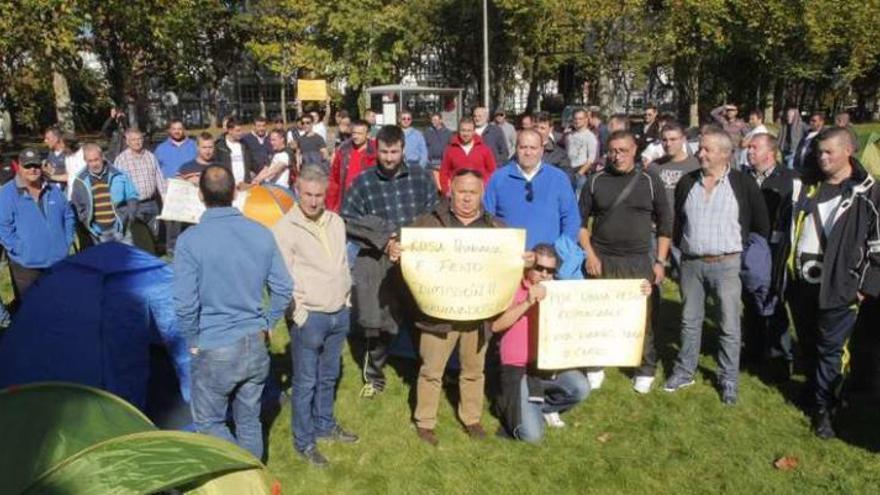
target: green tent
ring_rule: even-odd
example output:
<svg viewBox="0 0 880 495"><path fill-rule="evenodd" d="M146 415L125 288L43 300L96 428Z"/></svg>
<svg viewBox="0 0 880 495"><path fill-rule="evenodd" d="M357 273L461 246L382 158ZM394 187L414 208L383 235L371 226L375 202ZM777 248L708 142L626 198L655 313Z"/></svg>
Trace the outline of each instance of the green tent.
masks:
<svg viewBox="0 0 880 495"><path fill-rule="evenodd" d="M20 494L149 494L173 489L188 494L208 495L232 493L247 495L268 495L280 493L280 485L270 475L263 464L246 451L233 444L210 436L176 431L160 431L136 408L114 395L94 388L68 383L41 383L0 390L0 435L5 446L0 451L0 493Z"/></svg>
<svg viewBox="0 0 880 495"><path fill-rule="evenodd" d="M860 151L857 156L858 159L869 173L875 177L880 178L880 132L871 132L860 145Z"/></svg>

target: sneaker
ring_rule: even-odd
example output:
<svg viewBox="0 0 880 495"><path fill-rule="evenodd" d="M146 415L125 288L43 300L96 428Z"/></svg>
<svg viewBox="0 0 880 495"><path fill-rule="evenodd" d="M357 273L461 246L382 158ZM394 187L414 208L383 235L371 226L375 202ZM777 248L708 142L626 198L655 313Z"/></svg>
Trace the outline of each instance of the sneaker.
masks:
<svg viewBox="0 0 880 495"><path fill-rule="evenodd" d="M721 400L724 405L735 405L737 401L738 395L738 391L737 384L732 382L723 382L721 385L721 390L722 394Z"/></svg>
<svg viewBox="0 0 880 495"><path fill-rule="evenodd" d="M694 379L683 375L673 374L666 382L664 386L664 391L669 392L674 392L681 389L691 386L695 383Z"/></svg>
<svg viewBox="0 0 880 495"><path fill-rule="evenodd" d="M431 445L436 447L439 442L435 434L433 429L431 429L416 427L416 432L418 437L423 441Z"/></svg>
<svg viewBox="0 0 880 495"><path fill-rule="evenodd" d="M368 399L372 399L382 392L382 389L378 388L371 382L366 382L362 388L359 395L361 398Z"/></svg>
<svg viewBox="0 0 880 495"><path fill-rule="evenodd" d="M552 428L564 428L566 425L564 421L561 418L558 412L552 412L543 414L544 419L547 425Z"/></svg>
<svg viewBox="0 0 880 495"><path fill-rule="evenodd" d="M819 409L814 416L813 421L814 434L821 439L826 440L831 439L836 437L836 434L833 428L831 415L829 411L824 409Z"/></svg>
<svg viewBox="0 0 880 495"><path fill-rule="evenodd" d="M591 371L586 373L587 378L590 385L591 391L595 391L600 389L605 378L604 370L600 370L596 371Z"/></svg>
<svg viewBox="0 0 880 495"><path fill-rule="evenodd" d="M313 446L305 451L299 452L299 455L312 465L316 467L326 467L329 463L327 459Z"/></svg>
<svg viewBox="0 0 880 495"><path fill-rule="evenodd" d="M654 376L635 376L633 379L633 388L637 393L642 394L647 394L649 393L654 382L655 378Z"/></svg>
<svg viewBox="0 0 880 495"><path fill-rule="evenodd" d="M337 442L342 443L357 443L359 440L359 436L344 430L339 426L337 424L334 428L325 434L318 436L318 440Z"/></svg>
<svg viewBox="0 0 880 495"><path fill-rule="evenodd" d="M480 423L473 423L475 424L465 426L465 430L470 438L476 440L481 440L486 438L487 434Z"/></svg>

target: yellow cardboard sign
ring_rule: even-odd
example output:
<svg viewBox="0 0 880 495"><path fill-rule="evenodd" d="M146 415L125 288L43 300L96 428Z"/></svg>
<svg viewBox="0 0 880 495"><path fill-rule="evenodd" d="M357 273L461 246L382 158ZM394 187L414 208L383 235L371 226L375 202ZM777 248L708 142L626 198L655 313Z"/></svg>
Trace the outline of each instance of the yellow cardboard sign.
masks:
<svg viewBox="0 0 880 495"><path fill-rule="evenodd" d="M547 370L566 369L593 366L614 366L631 367L640 365L644 340L647 311L647 297L641 293L641 279L623 280L577 280L544 282L548 294L539 305L538 352L538 368Z"/></svg>
<svg viewBox="0 0 880 495"><path fill-rule="evenodd" d="M323 102L328 99L327 85L325 80L305 80L301 79L297 81L297 96L300 101L318 101Z"/></svg>
<svg viewBox="0 0 880 495"><path fill-rule="evenodd" d="M403 276L420 310L431 317L452 321L469 321L489 318L504 311L510 304L522 277L524 264L522 258L525 248L525 233L524 229L490 228L403 228L401 235L402 252L400 261Z"/></svg>

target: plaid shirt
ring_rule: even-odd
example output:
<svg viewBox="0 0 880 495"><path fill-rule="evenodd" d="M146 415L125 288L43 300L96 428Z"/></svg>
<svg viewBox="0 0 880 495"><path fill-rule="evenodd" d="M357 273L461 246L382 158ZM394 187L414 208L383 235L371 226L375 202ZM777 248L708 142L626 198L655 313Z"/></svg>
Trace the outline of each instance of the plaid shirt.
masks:
<svg viewBox="0 0 880 495"><path fill-rule="evenodd" d="M739 220L739 207L730 182L728 170L707 197L702 178L696 182L685 201L684 210L687 220L683 234L682 250L685 254L697 256L712 256L742 252L742 235Z"/></svg>
<svg viewBox="0 0 880 495"><path fill-rule="evenodd" d="M157 190L164 199L167 185L157 159L153 153L147 150L137 153L130 149L126 149L116 157L114 165L117 169L126 173L132 180L138 192L141 202L155 197Z"/></svg>
<svg viewBox="0 0 880 495"><path fill-rule="evenodd" d="M365 216L372 215L394 224L398 228L409 225L419 216L432 210L436 205L439 199L437 190L430 172L420 167L408 167L403 164L392 178L381 172L381 164L362 172L355 180L346 194L341 216L347 219L359 219Z"/></svg>

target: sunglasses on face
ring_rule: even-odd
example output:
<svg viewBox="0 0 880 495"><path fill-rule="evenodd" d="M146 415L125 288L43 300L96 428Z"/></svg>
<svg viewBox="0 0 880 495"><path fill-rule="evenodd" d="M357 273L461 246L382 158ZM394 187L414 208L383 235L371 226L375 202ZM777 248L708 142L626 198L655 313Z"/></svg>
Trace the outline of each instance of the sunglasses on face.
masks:
<svg viewBox="0 0 880 495"><path fill-rule="evenodd" d="M525 198L527 202L532 202L534 199L534 191L533 184L529 181L528 180L525 184L526 196Z"/></svg>
<svg viewBox="0 0 880 495"><path fill-rule="evenodd" d="M556 268L547 267L539 264L535 264L532 269L538 272L542 272L552 276L556 274Z"/></svg>
<svg viewBox="0 0 880 495"><path fill-rule="evenodd" d="M37 169L41 168L41 164L39 163L30 163L26 164L23 164L22 167L24 169Z"/></svg>

